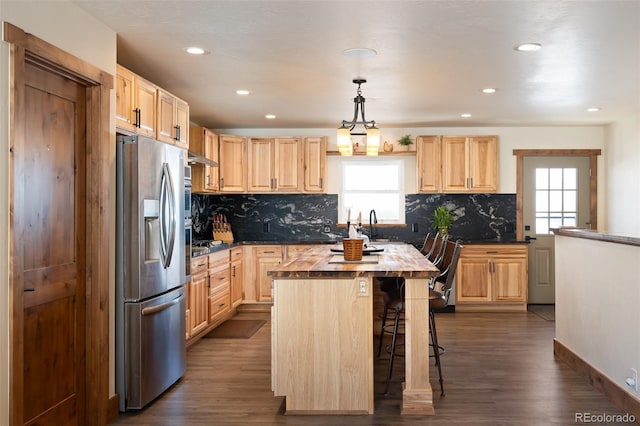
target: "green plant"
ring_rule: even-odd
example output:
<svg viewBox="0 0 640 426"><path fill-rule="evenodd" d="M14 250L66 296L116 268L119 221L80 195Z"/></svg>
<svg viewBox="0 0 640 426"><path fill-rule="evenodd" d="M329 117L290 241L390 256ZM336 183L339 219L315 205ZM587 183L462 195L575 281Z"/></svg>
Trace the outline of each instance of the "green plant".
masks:
<svg viewBox="0 0 640 426"><path fill-rule="evenodd" d="M397 142L401 145L406 146L413 144L413 141L410 135L408 134L399 138Z"/></svg>
<svg viewBox="0 0 640 426"><path fill-rule="evenodd" d="M433 227L439 231L444 234L448 233L448 229L451 225L453 218L451 212L444 206L438 206L434 211L432 219L432 223Z"/></svg>

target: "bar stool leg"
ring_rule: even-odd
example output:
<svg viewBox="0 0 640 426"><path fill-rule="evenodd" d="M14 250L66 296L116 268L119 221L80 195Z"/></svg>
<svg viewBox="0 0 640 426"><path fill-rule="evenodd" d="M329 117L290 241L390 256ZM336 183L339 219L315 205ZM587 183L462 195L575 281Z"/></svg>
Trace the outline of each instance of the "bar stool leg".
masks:
<svg viewBox="0 0 640 426"><path fill-rule="evenodd" d="M438 368L439 380L441 391L441 397L445 395L443 385L442 371L441 367L440 358L440 347L438 344L437 334L435 321L435 317L434 313L430 309L429 314L430 328L433 345L434 351L435 362Z"/></svg>
<svg viewBox="0 0 640 426"><path fill-rule="evenodd" d="M382 348L385 331L385 326L388 313L388 308L385 304L383 311L382 318L382 325L380 331L380 336L378 348L377 353L377 358L380 358L381 354L381 348Z"/></svg>
<svg viewBox="0 0 640 426"><path fill-rule="evenodd" d="M390 350L390 356L384 394L387 395L388 393L389 384L391 380L394 359L395 357L396 344L398 332L400 316L402 311L399 309L395 309L394 324L393 332L392 337L392 342Z"/></svg>

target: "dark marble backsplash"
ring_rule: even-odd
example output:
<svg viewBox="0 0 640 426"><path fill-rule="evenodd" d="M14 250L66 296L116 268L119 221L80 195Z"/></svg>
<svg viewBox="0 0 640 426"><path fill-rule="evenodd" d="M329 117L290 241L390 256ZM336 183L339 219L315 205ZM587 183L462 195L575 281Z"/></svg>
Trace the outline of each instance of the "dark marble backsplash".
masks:
<svg viewBox="0 0 640 426"><path fill-rule="evenodd" d="M262 241L285 242L306 241L327 241L338 240L346 235L346 228L337 228L338 198L337 194L260 194L216 195L194 194L192 198L192 206L194 239L211 239L213 227L212 223L214 214L225 214L231 224L235 241ZM480 240L513 240L515 236L516 214L516 194L412 194L405 197L406 227L377 228L378 238L397 240L418 244L422 242L427 232L433 232L431 225L431 216L436 206L444 205L452 211L454 221L449 231L452 237L467 241Z"/></svg>

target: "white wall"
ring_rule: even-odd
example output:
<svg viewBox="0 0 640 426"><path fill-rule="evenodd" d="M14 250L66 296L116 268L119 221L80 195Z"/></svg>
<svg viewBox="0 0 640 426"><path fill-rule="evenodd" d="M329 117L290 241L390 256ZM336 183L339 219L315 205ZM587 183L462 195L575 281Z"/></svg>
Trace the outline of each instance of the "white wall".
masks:
<svg viewBox="0 0 640 426"><path fill-rule="evenodd" d="M53 1L14 1L0 0L0 21L6 21L64 50L115 76L116 52L116 34L111 30L69 1L63 0ZM8 291L9 267L8 249L9 245L9 155L9 61L10 55L9 44L3 41L0 45L0 130L0 185L0 252L0 424L4 425L9 424L9 355L11 351L9 344L9 295ZM110 394L114 394L114 386L110 383ZM115 124L112 130L115 139ZM115 158L115 143L112 158ZM111 100L116 98L114 93Z"/></svg>
<svg viewBox="0 0 640 426"><path fill-rule="evenodd" d="M626 386L625 381L630 374L630 368L640 369L640 334L638 330L640 317L640 247L556 235L555 240L556 274L556 338L563 344L637 398L639 397Z"/></svg>
<svg viewBox="0 0 640 426"><path fill-rule="evenodd" d="M606 133L607 170L606 187L608 214L608 232L616 234L631 236L640 236L640 222L638 218L640 211L640 114L635 114L609 126Z"/></svg>

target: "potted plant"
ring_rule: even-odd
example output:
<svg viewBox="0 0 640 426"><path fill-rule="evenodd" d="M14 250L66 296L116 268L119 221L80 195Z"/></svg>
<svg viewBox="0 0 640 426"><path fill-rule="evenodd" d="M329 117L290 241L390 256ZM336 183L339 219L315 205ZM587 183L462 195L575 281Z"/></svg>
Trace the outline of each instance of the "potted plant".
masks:
<svg viewBox="0 0 640 426"><path fill-rule="evenodd" d="M447 234L453 219L451 212L444 206L438 206L434 211L432 219L432 224L434 228L438 230L442 234Z"/></svg>
<svg viewBox="0 0 640 426"><path fill-rule="evenodd" d="M397 142L401 145L406 147L407 151L412 143L413 145L413 141L410 135L408 134L399 138Z"/></svg>

